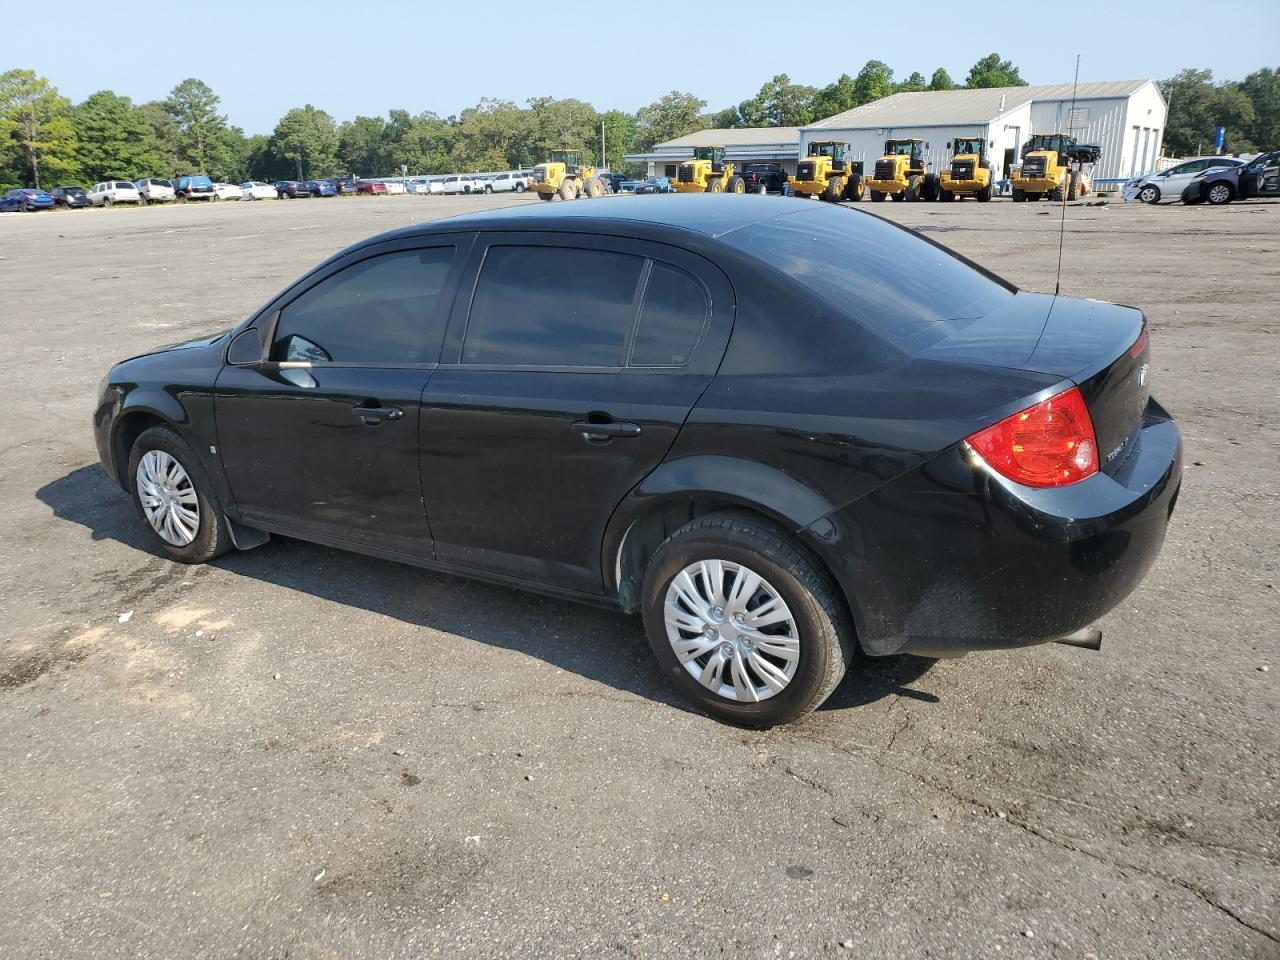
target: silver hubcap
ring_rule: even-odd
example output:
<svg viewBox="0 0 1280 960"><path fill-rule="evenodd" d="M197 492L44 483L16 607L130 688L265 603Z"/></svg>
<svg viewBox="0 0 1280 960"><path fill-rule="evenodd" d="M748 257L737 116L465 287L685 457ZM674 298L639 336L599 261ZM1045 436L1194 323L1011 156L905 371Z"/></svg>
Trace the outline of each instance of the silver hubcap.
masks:
<svg viewBox="0 0 1280 960"><path fill-rule="evenodd" d="M794 617L778 591L750 568L730 561L704 560L688 566L673 579L666 593L664 615L667 636L675 654L688 672L709 690L728 700L747 702L763 701L783 691L794 676L800 660L800 638Z"/></svg>
<svg viewBox="0 0 1280 960"><path fill-rule="evenodd" d="M1227 187L1220 185L1216 185L1209 191L1209 196L1211 200L1217 203L1221 203L1227 200L1229 195L1229 191Z"/></svg>
<svg viewBox="0 0 1280 960"><path fill-rule="evenodd" d="M180 463L164 450L150 450L142 458L137 469L136 480L137 494L145 516L157 534L167 543L180 547L189 545L197 535L200 520L198 497L188 475Z"/></svg>
<svg viewBox="0 0 1280 960"><path fill-rule="evenodd" d="M1149 203L1154 202L1156 195L1154 189L1148 187L1143 190L1141 194L1141 199L1145 202Z"/></svg>

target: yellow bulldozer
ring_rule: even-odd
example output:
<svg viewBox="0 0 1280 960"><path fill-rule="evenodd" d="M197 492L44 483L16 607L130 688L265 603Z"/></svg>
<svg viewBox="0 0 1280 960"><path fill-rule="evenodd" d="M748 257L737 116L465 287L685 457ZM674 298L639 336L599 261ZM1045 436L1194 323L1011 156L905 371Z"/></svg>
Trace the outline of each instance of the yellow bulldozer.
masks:
<svg viewBox="0 0 1280 960"><path fill-rule="evenodd" d="M551 150L549 159L535 166L529 189L535 192L543 201L551 201L557 196L566 201L580 197L597 198L605 193L603 182L597 176L594 166L583 164L578 150L571 149Z"/></svg>
<svg viewBox="0 0 1280 960"><path fill-rule="evenodd" d="M921 139L889 139L885 141L884 155L876 161L872 177L866 181L866 189L870 191L872 200L879 203L889 196L896 201L936 200L937 194L937 178L929 172L924 152L929 146Z"/></svg>
<svg viewBox="0 0 1280 960"><path fill-rule="evenodd" d="M1021 148L1021 164L1013 169L1011 176L1012 199L1016 202L1032 201L1047 198L1054 201L1075 200L1092 192L1088 171L1101 155L1101 146L1094 144L1080 144L1068 133L1034 134Z"/></svg>
<svg viewBox="0 0 1280 960"><path fill-rule="evenodd" d="M679 165L677 176L672 185L678 193L745 193L745 183L741 176L736 175L733 163L724 161L725 149L722 145L694 147L692 159L684 161Z"/></svg>
<svg viewBox="0 0 1280 960"><path fill-rule="evenodd" d="M974 197L981 202L990 201L992 193L992 174L987 162L986 141L980 137L958 137L947 146L952 150L951 167L940 174L938 185L938 200L948 202L968 196Z"/></svg>
<svg viewBox="0 0 1280 960"><path fill-rule="evenodd" d="M849 144L839 141L813 141L808 145L808 157L798 163L796 176L788 178L789 191L793 195L802 197L817 196L829 202L850 201L862 201L864 194L863 163L844 159Z"/></svg>

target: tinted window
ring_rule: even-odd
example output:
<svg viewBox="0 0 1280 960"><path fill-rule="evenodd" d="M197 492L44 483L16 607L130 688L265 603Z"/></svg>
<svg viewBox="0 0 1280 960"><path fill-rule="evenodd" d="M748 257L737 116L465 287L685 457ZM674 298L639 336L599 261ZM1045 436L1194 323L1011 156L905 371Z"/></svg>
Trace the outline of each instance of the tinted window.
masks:
<svg viewBox="0 0 1280 960"><path fill-rule="evenodd" d="M477 285L468 321L462 359L466 363L548 366L621 366L625 339L634 322L636 288L644 261L639 257L598 250L526 246L494 246L488 250Z"/></svg>
<svg viewBox="0 0 1280 960"><path fill-rule="evenodd" d="M416 363L436 361L443 328L438 305L454 250L453 246L390 253L361 261L327 278L285 307L279 319L273 356L274 360L303 359L349 363Z"/></svg>
<svg viewBox="0 0 1280 960"><path fill-rule="evenodd" d="M724 241L752 255L799 282L868 329L901 347L916 350L943 338L996 308L1014 292L1013 288L968 264L957 255L877 216L837 207L823 206L800 213L779 217L725 234Z"/></svg>
<svg viewBox="0 0 1280 960"><path fill-rule="evenodd" d="M687 363L703 331L708 314L708 300L703 286L691 276L671 267L655 263L647 284L632 349L630 362L631 366L682 366Z"/></svg>

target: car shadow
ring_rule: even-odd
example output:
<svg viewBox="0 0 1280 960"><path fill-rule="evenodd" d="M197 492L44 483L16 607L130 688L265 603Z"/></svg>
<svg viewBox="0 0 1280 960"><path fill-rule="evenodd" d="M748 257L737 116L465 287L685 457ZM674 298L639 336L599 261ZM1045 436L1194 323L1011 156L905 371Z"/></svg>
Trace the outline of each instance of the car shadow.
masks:
<svg viewBox="0 0 1280 960"><path fill-rule="evenodd" d="M282 537L276 537L258 549L224 555L212 564L233 573L335 603L375 612L410 624L441 631L524 654L620 690L693 713L660 673L637 617ZM86 527L94 540L113 540L154 556L158 553L130 501L98 466L84 466L38 489L37 496L59 518ZM896 695L936 702L936 696L905 688L930 668L934 661L918 657L867 658L859 655L846 680L824 706L824 710L850 709Z"/></svg>

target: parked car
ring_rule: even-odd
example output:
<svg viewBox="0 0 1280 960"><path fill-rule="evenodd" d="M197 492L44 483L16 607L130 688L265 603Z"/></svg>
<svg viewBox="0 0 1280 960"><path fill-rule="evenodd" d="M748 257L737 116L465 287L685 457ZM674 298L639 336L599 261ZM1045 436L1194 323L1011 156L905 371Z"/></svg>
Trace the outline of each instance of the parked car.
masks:
<svg viewBox="0 0 1280 960"><path fill-rule="evenodd" d="M1182 201L1187 204L1206 202L1213 205L1221 205L1237 200L1280 197L1280 151L1273 151L1255 157L1243 165L1225 168L1210 168L1195 176L1182 192Z"/></svg>
<svg viewBox="0 0 1280 960"><path fill-rule="evenodd" d="M217 182L213 184L214 192L213 201L230 200L234 200L238 201L242 199L242 190L240 186L227 183Z"/></svg>
<svg viewBox="0 0 1280 960"><path fill-rule="evenodd" d="M256 200L275 199L278 195L275 185L262 182L251 181L241 184L240 188L242 200Z"/></svg>
<svg viewBox="0 0 1280 960"><path fill-rule="evenodd" d="M171 181L175 191L176 199L180 202L195 200L215 201L219 198L214 188L213 182L205 175L186 175Z"/></svg>
<svg viewBox="0 0 1280 960"><path fill-rule="evenodd" d="M526 206L411 226L352 245L281 292L233 331L121 362L108 372L95 407L94 434L105 471L131 496L152 544L173 560L195 564L280 534L640 613L662 671L696 706L731 723L763 727L803 716L833 692L855 653L942 655L1059 640L1094 642L1093 623L1132 592L1157 557L1181 484L1181 436L1172 418L1150 395L1149 331L1139 309L1025 292L914 232L860 211L787 199L676 196L605 205ZM831 250L876 250L876 256L827 257Z"/></svg>
<svg viewBox="0 0 1280 960"><path fill-rule="evenodd" d="M357 191L358 194L369 195L385 195L387 192L386 184L380 181L362 181L358 184Z"/></svg>
<svg viewBox="0 0 1280 960"><path fill-rule="evenodd" d="M142 198L138 189L132 182L115 180L102 182L93 185L88 194L88 198L91 204L98 206L110 207L116 203L131 203L137 205L142 203Z"/></svg>
<svg viewBox="0 0 1280 960"><path fill-rule="evenodd" d="M622 192L622 184L629 179L625 174L614 172L606 172L598 174L599 179L603 182L607 193L617 193Z"/></svg>
<svg viewBox="0 0 1280 960"><path fill-rule="evenodd" d="M405 182L397 177L384 181L385 190L388 195L403 195L406 191Z"/></svg>
<svg viewBox="0 0 1280 960"><path fill-rule="evenodd" d="M291 180L282 180L275 183L278 198L284 199L310 198L311 194L305 183L301 181Z"/></svg>
<svg viewBox="0 0 1280 960"><path fill-rule="evenodd" d="M484 191L490 193L497 192L525 192L528 188L528 178L517 171L496 174L486 179Z"/></svg>
<svg viewBox="0 0 1280 960"><path fill-rule="evenodd" d="M1123 196L1125 201L1139 201L1152 204L1162 201L1175 201L1180 199L1183 191L1197 174L1214 167L1228 167L1241 165L1243 161L1228 157L1200 157L1176 165L1161 171L1149 173L1129 180L1124 187Z"/></svg>
<svg viewBox="0 0 1280 960"><path fill-rule="evenodd" d="M0 199L0 212L35 211L39 210L52 209L55 205L53 197L46 191L36 188L16 188L8 191Z"/></svg>
<svg viewBox="0 0 1280 960"><path fill-rule="evenodd" d="M638 184L635 189L635 193L640 194L665 193L672 193L673 189L669 178L665 176L658 176L645 179Z"/></svg>
<svg viewBox="0 0 1280 960"><path fill-rule="evenodd" d="M353 194L357 192L358 184L358 180L351 178L343 178L334 180L334 184L339 194Z"/></svg>
<svg viewBox="0 0 1280 960"><path fill-rule="evenodd" d="M55 187L50 193L55 205L71 209L85 208L91 206L86 192L83 187L66 185Z"/></svg>
<svg viewBox="0 0 1280 960"><path fill-rule="evenodd" d="M338 195L338 190L333 180L310 180L306 182L306 187L309 193L314 197L332 197Z"/></svg>
<svg viewBox="0 0 1280 960"><path fill-rule="evenodd" d="M174 201L176 194L173 186L168 180L157 178L143 178L133 183L138 190L141 203L161 202Z"/></svg>
<svg viewBox="0 0 1280 960"><path fill-rule="evenodd" d="M433 181L423 178L418 178L407 181L406 186L406 192L411 194L420 195L428 195L434 192L441 192L438 184L433 184ZM433 189L434 185L438 189Z"/></svg>
<svg viewBox="0 0 1280 960"><path fill-rule="evenodd" d="M757 193L782 193L784 187L788 181L788 174L778 163L744 163L740 173L744 181L746 192Z"/></svg>
<svg viewBox="0 0 1280 960"><path fill-rule="evenodd" d="M483 182L471 175L451 175L441 179L444 194L469 194L475 192L483 192Z"/></svg>

